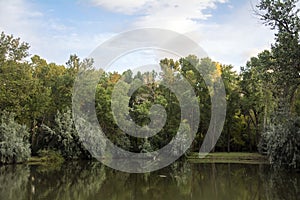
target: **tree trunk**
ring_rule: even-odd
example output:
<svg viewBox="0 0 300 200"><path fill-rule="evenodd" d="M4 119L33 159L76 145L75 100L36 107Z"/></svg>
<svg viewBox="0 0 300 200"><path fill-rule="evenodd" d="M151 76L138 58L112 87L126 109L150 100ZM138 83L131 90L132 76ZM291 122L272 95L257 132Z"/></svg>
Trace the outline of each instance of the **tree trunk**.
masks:
<svg viewBox="0 0 300 200"><path fill-rule="evenodd" d="M230 139L231 137L230 132L229 125L227 125L227 152L230 153Z"/></svg>

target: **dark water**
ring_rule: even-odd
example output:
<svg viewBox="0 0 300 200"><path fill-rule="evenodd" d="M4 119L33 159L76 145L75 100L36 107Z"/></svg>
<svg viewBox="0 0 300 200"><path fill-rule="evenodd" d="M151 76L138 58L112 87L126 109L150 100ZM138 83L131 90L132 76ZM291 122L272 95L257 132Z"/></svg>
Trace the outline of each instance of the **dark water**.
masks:
<svg viewBox="0 0 300 200"><path fill-rule="evenodd" d="M96 162L77 162L65 164L61 166L26 166L22 165L14 166L4 166L0 167L0 200L7 200L39 199L52 200L151 200L174 200L197 199L212 200L216 199L229 200L237 199L246 200L262 199L263 200L285 199L289 200L300 199L300 174L292 174L276 173L272 171L268 165L215 164L191 164L187 162L178 162L170 166L159 171L145 174L129 174L110 169Z"/></svg>

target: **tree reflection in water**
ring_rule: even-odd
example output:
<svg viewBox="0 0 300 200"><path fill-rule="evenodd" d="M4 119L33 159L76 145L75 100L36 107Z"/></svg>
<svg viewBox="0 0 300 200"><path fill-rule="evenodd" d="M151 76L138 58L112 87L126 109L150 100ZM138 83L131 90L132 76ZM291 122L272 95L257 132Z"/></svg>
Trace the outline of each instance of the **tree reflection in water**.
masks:
<svg viewBox="0 0 300 200"><path fill-rule="evenodd" d="M268 165L215 164L191 164L187 162L176 162L170 166L155 172L140 174L130 174L114 170L104 166L97 162L73 162L54 167L44 166L27 166L23 165L11 166L4 166L0 167L0 199L6 199L19 200L23 199L70 200L88 200L101 199L105 200L114 199L118 200L133 199L139 200L168 199L176 200L189 199L262 199L296 199L300 196L299 191L300 174L292 174L273 172Z"/></svg>

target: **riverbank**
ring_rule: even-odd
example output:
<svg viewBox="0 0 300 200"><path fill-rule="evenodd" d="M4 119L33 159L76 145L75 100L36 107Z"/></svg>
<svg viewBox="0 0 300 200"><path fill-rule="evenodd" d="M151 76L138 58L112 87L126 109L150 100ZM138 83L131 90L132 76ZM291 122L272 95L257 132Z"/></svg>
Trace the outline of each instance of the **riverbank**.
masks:
<svg viewBox="0 0 300 200"><path fill-rule="evenodd" d="M229 163L250 164L269 164L268 157L257 153L253 153L235 152L229 153L225 152L209 153L208 155L200 154L200 158L198 152L194 152L187 156L187 158L188 162L193 163ZM65 162L63 158L57 154L45 154L42 156L35 156L30 158L27 162L27 164L32 165L38 165L50 163L60 163Z"/></svg>
<svg viewBox="0 0 300 200"><path fill-rule="evenodd" d="M37 165L54 164L60 164L64 162L64 158L58 153L54 151L48 151L44 150L39 153L39 156L33 156L28 159L27 164L32 165Z"/></svg>
<svg viewBox="0 0 300 200"><path fill-rule="evenodd" d="M203 158L204 154L200 154L200 158L198 152L194 152L187 156L188 161L192 163L229 163L250 164L269 164L269 160L268 160L267 156L262 155L257 153L253 153L235 152L230 153L224 152L210 153Z"/></svg>

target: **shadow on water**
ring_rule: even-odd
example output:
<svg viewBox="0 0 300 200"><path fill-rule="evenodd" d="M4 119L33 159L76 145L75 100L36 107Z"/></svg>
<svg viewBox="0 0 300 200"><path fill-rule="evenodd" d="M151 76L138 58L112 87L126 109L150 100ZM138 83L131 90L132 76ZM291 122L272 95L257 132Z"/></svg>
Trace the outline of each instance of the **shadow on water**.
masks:
<svg viewBox="0 0 300 200"><path fill-rule="evenodd" d="M187 162L177 162L168 167L155 172L142 174L130 174L114 170L104 166L97 162L76 162L65 164L61 166L53 168L42 166L27 166L23 165L11 166L4 166L0 167L0 199L17 200L25 199L66 200L108 200L112 199L117 200L145 200L162 199L167 200L198 199L208 199L212 200L217 199L246 199L285 199L290 200L297 199L300 195L300 174L294 174L276 173L272 171L268 165L215 164L191 164Z"/></svg>

